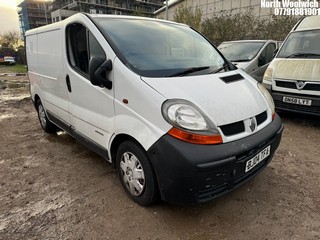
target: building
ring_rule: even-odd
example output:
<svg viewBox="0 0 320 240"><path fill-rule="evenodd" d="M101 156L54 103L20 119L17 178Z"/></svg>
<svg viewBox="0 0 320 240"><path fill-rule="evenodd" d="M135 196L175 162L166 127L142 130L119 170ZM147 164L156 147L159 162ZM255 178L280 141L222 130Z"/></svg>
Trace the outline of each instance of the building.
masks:
<svg viewBox="0 0 320 240"><path fill-rule="evenodd" d="M193 8L197 8L201 9L202 13L202 18L204 19L211 18L216 15L225 12L229 12L236 13L250 11L256 16L263 18L270 19L273 15L273 8L261 8L261 0L173 0L169 2L168 11L168 20L174 20L174 16L177 9L186 6ZM162 7L162 8L156 11L155 14L157 18L166 19L166 7Z"/></svg>
<svg viewBox="0 0 320 240"><path fill-rule="evenodd" d="M22 0L18 5L18 12L20 28L21 37L23 38L27 30L42 26L51 23L51 19L50 15L48 11L48 2L41 0Z"/></svg>
<svg viewBox="0 0 320 240"><path fill-rule="evenodd" d="M27 30L42 26L50 23L60 21L78 12L82 12L94 14L105 14L128 15L137 15L154 17L154 12L163 6L163 0L49 0L20 0L18 6L18 11L20 26L20 32L23 39Z"/></svg>
<svg viewBox="0 0 320 240"><path fill-rule="evenodd" d="M52 22L60 21L69 16L77 12L82 12L94 14L104 14L127 15L139 15L152 17L154 16L154 12L163 6L163 0L55 0L50 4L49 9L51 13L52 18Z"/></svg>

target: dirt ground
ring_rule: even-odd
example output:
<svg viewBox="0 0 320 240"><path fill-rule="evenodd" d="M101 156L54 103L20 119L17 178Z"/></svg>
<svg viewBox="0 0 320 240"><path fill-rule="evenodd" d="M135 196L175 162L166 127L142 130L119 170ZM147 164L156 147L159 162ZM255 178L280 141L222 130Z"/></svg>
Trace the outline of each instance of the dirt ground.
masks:
<svg viewBox="0 0 320 240"><path fill-rule="evenodd" d="M46 134L40 126L28 92L28 77L0 76L0 125L1 129L0 150L0 239L83 239L198 240L218 239L223 240L248 239L278 240L287 239L320 239L320 150L319 146L320 136L320 118L281 114L285 127L281 144L271 163L262 173L242 187L237 189L231 193L206 204L189 207L184 207L163 203L145 208L134 204L126 195L121 186L115 171L112 166L65 134L55 135ZM5 70L0 68L0 75Z"/></svg>

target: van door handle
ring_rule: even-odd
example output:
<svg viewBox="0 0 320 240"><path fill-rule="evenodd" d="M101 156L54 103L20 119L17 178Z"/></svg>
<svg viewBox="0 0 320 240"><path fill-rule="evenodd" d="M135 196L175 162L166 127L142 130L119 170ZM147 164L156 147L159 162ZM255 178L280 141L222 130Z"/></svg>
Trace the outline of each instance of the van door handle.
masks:
<svg viewBox="0 0 320 240"><path fill-rule="evenodd" d="M72 92L71 88L71 84L69 75L66 75L66 82L67 88L69 92Z"/></svg>

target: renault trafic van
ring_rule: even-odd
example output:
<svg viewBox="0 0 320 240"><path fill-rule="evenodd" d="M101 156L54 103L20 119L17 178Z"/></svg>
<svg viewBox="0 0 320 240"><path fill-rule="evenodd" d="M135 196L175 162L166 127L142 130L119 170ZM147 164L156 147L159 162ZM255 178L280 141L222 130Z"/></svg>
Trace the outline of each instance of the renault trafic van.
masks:
<svg viewBox="0 0 320 240"><path fill-rule="evenodd" d="M55 132L58 127L66 132L113 164L116 168L122 184L128 195L138 204L147 205L160 198L166 201L180 204L205 202L226 193L257 175L271 160L280 142L283 127L279 116L275 113L272 98L266 89L241 70L237 70L221 53L202 36L188 26L167 21L129 16L90 15L79 13L63 21L28 31L26 35L26 45L31 94L42 128L47 132Z"/></svg>
<svg viewBox="0 0 320 240"><path fill-rule="evenodd" d="M276 108L282 110L300 113L316 115L320 116L320 16L309 16L300 20L286 38L282 46L272 62L271 62L264 75L263 82L264 86L270 91L274 100Z"/></svg>

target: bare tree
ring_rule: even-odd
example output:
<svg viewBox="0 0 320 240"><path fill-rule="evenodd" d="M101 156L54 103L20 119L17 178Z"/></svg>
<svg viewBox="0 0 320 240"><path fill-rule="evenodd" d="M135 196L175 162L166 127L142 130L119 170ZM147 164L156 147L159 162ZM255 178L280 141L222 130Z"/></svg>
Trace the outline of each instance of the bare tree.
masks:
<svg viewBox="0 0 320 240"><path fill-rule="evenodd" d="M23 41L21 40L20 35L18 31L9 31L0 34L0 45L3 47L7 47L12 49L16 49L19 47L23 45Z"/></svg>

